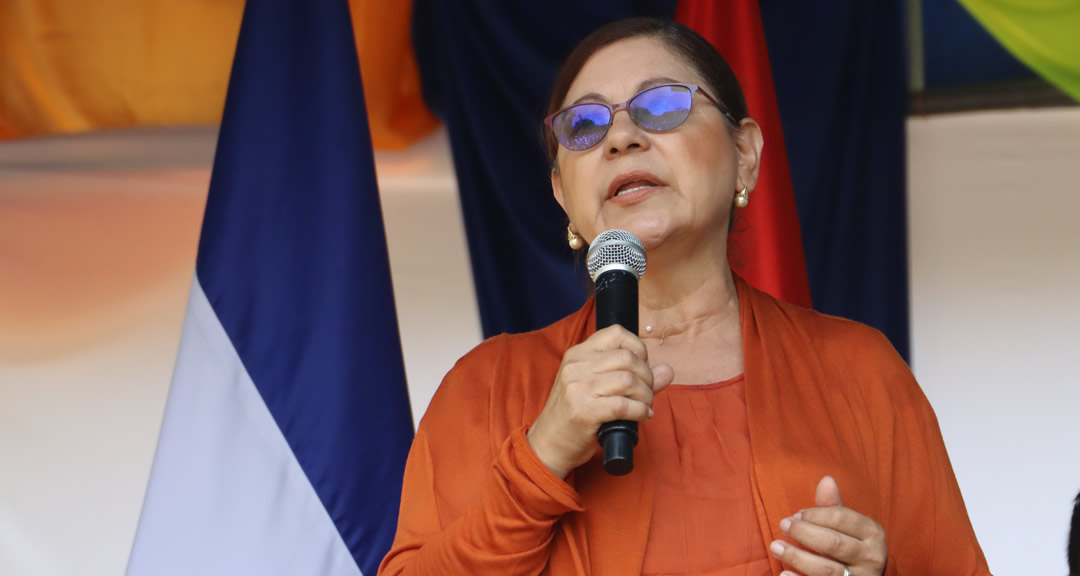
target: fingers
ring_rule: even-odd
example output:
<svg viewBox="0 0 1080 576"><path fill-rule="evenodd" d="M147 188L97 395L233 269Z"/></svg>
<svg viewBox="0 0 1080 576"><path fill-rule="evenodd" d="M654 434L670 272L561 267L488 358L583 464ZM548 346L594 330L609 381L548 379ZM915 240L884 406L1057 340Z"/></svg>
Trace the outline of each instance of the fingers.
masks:
<svg viewBox="0 0 1080 576"><path fill-rule="evenodd" d="M850 509L842 507L828 507L826 508L812 508L801 511L792 517L792 526L809 524L831 530L859 540L864 540L875 536L882 528L872 519Z"/></svg>
<svg viewBox="0 0 1080 576"><path fill-rule="evenodd" d="M619 325L613 325L596 332L583 343L592 351L604 351L622 348L630 351L643 360L647 360L648 354L646 346L640 338Z"/></svg>
<svg viewBox="0 0 1080 576"><path fill-rule="evenodd" d="M815 496L815 505L819 507L844 506L840 494L838 485L835 480L830 476L824 476L817 486Z"/></svg>
<svg viewBox="0 0 1080 576"><path fill-rule="evenodd" d="M595 352L589 366L589 371L594 374L600 374L617 371L628 371L633 373L636 378L642 381L651 389L653 381L653 373L647 362L628 349L619 349Z"/></svg>
<svg viewBox="0 0 1080 576"><path fill-rule="evenodd" d="M562 376L568 382L592 382L587 386L592 395L606 396L621 395L651 403L651 397L654 390L654 373L647 363L647 349L640 339L618 325L614 325L597 332L583 343L573 348L567 354Z"/></svg>
<svg viewBox="0 0 1080 576"><path fill-rule="evenodd" d="M873 519L843 506L837 482L830 476L825 476L817 485L815 497L816 507L803 510L780 522L780 528L784 535L797 544L780 540L770 543L770 550L772 555L805 576L842 576L848 566L852 574L879 574L883 571L887 556L887 545L884 528Z"/></svg>
<svg viewBox="0 0 1080 576"><path fill-rule="evenodd" d="M619 326L612 326L595 333L583 342L571 347L565 354L544 408L530 427L527 438L537 457L557 476L564 477L570 471L588 461L597 450L596 431L602 423L617 420L645 421L650 417L653 398L654 372L647 364L647 349L638 337Z"/></svg>
<svg viewBox="0 0 1080 576"><path fill-rule="evenodd" d="M593 377L592 394L596 397L613 397L620 396L639 401L651 406L654 394L651 385L653 373L646 368L649 378L647 382L641 378L641 374L637 371L622 370L598 374Z"/></svg>
<svg viewBox="0 0 1080 576"><path fill-rule="evenodd" d="M863 544L861 540L845 533L804 520L793 517L782 520L780 524L782 532L794 541L814 552L842 562L848 565L854 564L861 558ZM844 509L833 509L829 511L839 511Z"/></svg>
<svg viewBox="0 0 1080 576"><path fill-rule="evenodd" d="M784 564L793 568L805 576L844 576L845 566L837 561L817 555L777 539L770 544L770 553Z"/></svg>
<svg viewBox="0 0 1080 576"><path fill-rule="evenodd" d="M659 364L659 365L652 367L653 379L652 389L654 394L665 388L673 382L674 378L674 372L672 366L665 364Z"/></svg>
<svg viewBox="0 0 1080 576"><path fill-rule="evenodd" d="M638 336L617 325L613 325L595 333L582 344L588 344L590 352L602 352L620 349L629 351L635 356L643 361L642 367L648 368L648 352L645 344ZM674 378L674 372L671 366L666 364L660 364L648 370L649 374L641 373L641 379L651 386L653 393L658 392L672 383ZM597 366L596 372L624 369L631 364L625 355L611 357L611 363L607 363Z"/></svg>
<svg viewBox="0 0 1080 576"><path fill-rule="evenodd" d="M594 400L595 407L591 413L598 418L597 426L601 423L616 420L629 420L641 422L646 420L652 416L650 405L644 402L628 398L624 396L613 396L611 397L598 398Z"/></svg>
<svg viewBox="0 0 1080 576"><path fill-rule="evenodd" d="M879 574L883 570L887 555L887 546L884 529L873 519L843 506L836 480L826 475L817 486L815 500L817 507L803 510L780 522L781 531L797 545L781 541L774 542L770 548L775 556L793 567L808 576L815 574L843 574L845 566L851 567L852 573Z"/></svg>
<svg viewBox="0 0 1080 576"><path fill-rule="evenodd" d="M654 375L654 371L649 371L650 381L641 380L639 373L625 370L594 375L591 383L594 402L604 406L602 413L607 415L605 421L620 419L642 421L652 416L652 405L655 393L669 384L673 378L673 371L668 365L661 365L658 369L660 376L659 383ZM654 383L654 387L650 387L650 382ZM627 399L631 402L622 402Z"/></svg>

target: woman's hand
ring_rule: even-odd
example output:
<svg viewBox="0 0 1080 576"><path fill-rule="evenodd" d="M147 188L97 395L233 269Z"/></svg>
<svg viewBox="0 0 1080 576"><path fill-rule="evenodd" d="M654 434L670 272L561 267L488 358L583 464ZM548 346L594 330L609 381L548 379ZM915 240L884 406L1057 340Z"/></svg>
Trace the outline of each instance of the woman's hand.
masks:
<svg viewBox="0 0 1080 576"><path fill-rule="evenodd" d="M651 417L653 395L671 383L674 376L671 367L663 364L651 369L648 363L646 346L638 337L617 324L596 332L586 340L566 352L544 409L530 428L527 438L537 457L556 475L563 478L572 470L588 461L598 449L597 432L601 424L615 420L644 421Z"/></svg>
<svg viewBox="0 0 1080 576"><path fill-rule="evenodd" d="M807 576L845 576L845 567L851 576L879 576L884 573L887 556L887 544L883 527L874 520L843 506L838 487L834 479L826 475L819 483L816 490L815 503L817 507L804 510L780 522L780 528L785 535L803 546L804 550L782 540L774 540L770 546L773 556ZM794 572L784 571L782 576L795 576Z"/></svg>

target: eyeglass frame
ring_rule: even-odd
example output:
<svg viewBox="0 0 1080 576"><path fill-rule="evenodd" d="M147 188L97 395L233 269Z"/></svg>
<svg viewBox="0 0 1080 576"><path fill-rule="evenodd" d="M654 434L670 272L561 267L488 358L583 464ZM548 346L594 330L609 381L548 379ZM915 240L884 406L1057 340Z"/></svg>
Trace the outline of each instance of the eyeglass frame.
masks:
<svg viewBox="0 0 1080 576"><path fill-rule="evenodd" d="M558 145L569 151L576 152L582 152L596 147L606 138L607 134L614 122L615 114L620 110L626 110L631 121L635 126L647 132L659 134L669 132L684 124L693 108L693 97L696 93L700 93L708 99L734 127L738 127L738 122L730 112L716 99L697 84L672 82L650 86L640 91L623 102L614 105L603 102L579 102L562 108L548 115L544 120L544 124L555 140ZM686 119L668 130L652 131L638 124L631 113L629 106L630 102L648 91L669 86L678 86L688 89L691 95L690 109ZM563 145L553 128L553 119L570 109L583 105L599 105L608 109L610 113L610 119L606 126L604 136L591 146L578 150L574 150Z"/></svg>

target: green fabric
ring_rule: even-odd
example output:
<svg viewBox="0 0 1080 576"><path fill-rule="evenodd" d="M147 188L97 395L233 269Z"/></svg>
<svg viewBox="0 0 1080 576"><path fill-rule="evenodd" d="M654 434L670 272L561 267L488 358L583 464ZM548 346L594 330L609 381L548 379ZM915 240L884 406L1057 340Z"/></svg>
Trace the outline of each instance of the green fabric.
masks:
<svg viewBox="0 0 1080 576"><path fill-rule="evenodd" d="M1050 82L1080 102L1080 0L959 0L967 9L993 36L1015 56Z"/></svg>

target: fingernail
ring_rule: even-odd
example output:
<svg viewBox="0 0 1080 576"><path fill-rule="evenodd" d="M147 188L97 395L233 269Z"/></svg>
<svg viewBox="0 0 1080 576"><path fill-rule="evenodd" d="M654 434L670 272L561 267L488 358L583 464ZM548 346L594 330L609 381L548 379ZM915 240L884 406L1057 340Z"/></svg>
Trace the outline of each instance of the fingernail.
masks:
<svg viewBox="0 0 1080 576"><path fill-rule="evenodd" d="M655 413L653 408L650 407L648 412L649 418L650 418L654 417Z"/></svg>
<svg viewBox="0 0 1080 576"><path fill-rule="evenodd" d="M778 540L774 540L770 545L770 550L773 555L777 558L781 558L785 550L785 546L783 542Z"/></svg>
<svg viewBox="0 0 1080 576"><path fill-rule="evenodd" d="M799 511L792 517L798 520L802 520L802 511Z"/></svg>
<svg viewBox="0 0 1080 576"><path fill-rule="evenodd" d="M792 522L791 518L786 518L781 520L779 524L782 531L786 534L790 529Z"/></svg>

